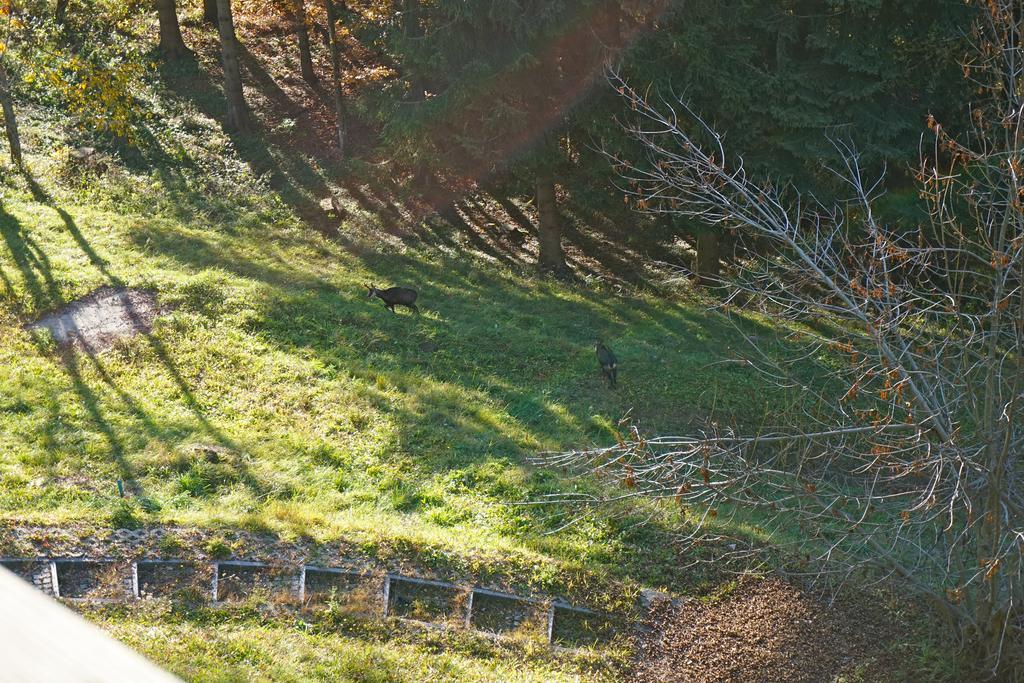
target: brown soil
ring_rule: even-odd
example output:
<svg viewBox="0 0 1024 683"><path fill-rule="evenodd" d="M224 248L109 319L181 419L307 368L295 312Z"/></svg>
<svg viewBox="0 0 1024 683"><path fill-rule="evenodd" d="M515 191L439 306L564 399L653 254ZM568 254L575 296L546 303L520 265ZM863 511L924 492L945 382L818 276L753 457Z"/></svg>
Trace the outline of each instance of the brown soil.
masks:
<svg viewBox="0 0 1024 683"><path fill-rule="evenodd" d="M866 667L884 679L879 659L895 628L877 609L867 614L848 605L830 608L793 586L777 579L746 579L721 601L709 605L693 601L674 607L667 603L653 613L651 625L654 629L642 639L632 679L640 683L733 681L747 683L822 683L861 667Z"/></svg>
<svg viewBox="0 0 1024 683"><path fill-rule="evenodd" d="M154 293L142 290L106 287L68 304L64 308L29 325L30 330L49 330L58 344L78 346L89 352L101 352L111 347L116 340L150 330L152 322L159 311Z"/></svg>

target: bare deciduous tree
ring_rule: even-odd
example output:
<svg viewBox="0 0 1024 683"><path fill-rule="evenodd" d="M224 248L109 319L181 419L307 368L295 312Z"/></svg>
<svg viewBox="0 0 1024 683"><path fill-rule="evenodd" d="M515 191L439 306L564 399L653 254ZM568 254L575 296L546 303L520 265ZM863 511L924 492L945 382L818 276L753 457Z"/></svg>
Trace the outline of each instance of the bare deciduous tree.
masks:
<svg viewBox="0 0 1024 683"><path fill-rule="evenodd" d="M868 564L897 574L938 605L974 656L994 675L1005 674L1024 637L1024 419L1024 180L1024 48L1017 0L979 1L974 49L964 66L985 100L973 109L973 129L956 138L931 117L918 178L932 219L915 230L884 225L873 211L883 182L866 180L853 145L836 142L843 163L833 171L848 185L852 201L831 206L793 188L747 175L741 159L728 153L721 137L683 100L641 95L615 75L610 78L636 114L627 129L645 152L642 161L613 158L627 196L640 211L674 214L757 238L760 248L726 280L726 310L738 295L785 321L781 328L791 330L783 356L752 343L745 364L800 395L800 415L776 415L779 427L746 436L713 426L687 437L631 438L606 448L545 455L540 462L612 476L626 487L617 497L648 496L675 499L698 520L690 540L704 539L711 516L760 508L780 527L801 529L796 556L815 576L841 578ZM812 385L800 374L810 359L824 359L829 377ZM570 502L600 504L609 498L577 497ZM798 323L810 315L827 321L813 327Z"/></svg>

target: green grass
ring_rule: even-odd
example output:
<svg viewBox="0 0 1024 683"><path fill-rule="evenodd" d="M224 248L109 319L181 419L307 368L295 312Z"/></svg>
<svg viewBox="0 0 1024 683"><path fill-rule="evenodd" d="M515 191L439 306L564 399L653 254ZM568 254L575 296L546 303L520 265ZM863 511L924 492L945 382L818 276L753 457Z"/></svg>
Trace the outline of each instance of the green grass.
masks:
<svg viewBox="0 0 1024 683"><path fill-rule="evenodd" d="M470 554L513 556L541 573L563 563L623 574L626 566L653 568L648 531L627 531L634 520L596 514L558 535L544 535L566 521L562 512L515 505L543 494L591 484L566 483L558 473L532 471L523 460L535 452L611 441L624 415L647 431L677 431L712 409L739 416L758 414L766 398L750 375L734 366L713 364L727 357L729 325L694 304L554 282L473 258L374 244L368 237L344 246L300 224L273 196L239 199L235 213L201 222L162 206L160 185L147 212L146 182L135 179L142 198L122 207L52 184L49 199L9 185L3 192L0 219L0 446L0 516L39 523L106 522L127 515L115 491L119 477L134 491L134 519L141 523L244 526L325 539L346 536L370 545L433 546ZM150 335L133 338L100 355L63 352L23 328L23 324L103 285L153 288L167 310ZM421 315L393 314L365 296L365 282L412 285L420 291ZM598 373L591 343L603 337L621 357L621 387L611 392ZM216 444L226 455L212 463L191 445ZM433 353L419 350L427 340L439 347Z"/></svg>
<svg viewBox="0 0 1024 683"><path fill-rule="evenodd" d="M273 618L243 610L174 611L159 603L144 610L92 609L85 612L88 618L134 649L186 680L219 681L262 680L289 681L332 681L374 683L477 681L541 682L614 680L615 664L586 654L556 656L545 648L518 642L493 642L483 638L432 631L391 630L386 626L343 619L327 627Z"/></svg>
<svg viewBox="0 0 1024 683"><path fill-rule="evenodd" d="M86 177L74 169L68 147L97 141L64 125L64 114L28 106L19 109L32 179L0 169L0 522L90 529L164 524L211 529L247 529L323 542L341 540L360 554L484 583L492 581L610 609L631 604L640 585L699 594L715 584L677 555L672 540L688 520L671 505L638 501L593 511L522 505L548 494L593 491L608 484L530 467L527 458L541 451L610 443L634 424L644 433L681 433L711 415L754 428L786 397L765 387L754 371L732 361L745 343L696 296L666 298L642 287L621 287L589 273L573 285L536 277L531 267L498 258L464 230L446 224L395 239L397 217L371 181L349 172L343 178L289 148L282 133L232 139L216 122L223 104L206 60L198 66L165 67L137 97L136 145L98 144L115 155L106 174ZM90 610L88 616L116 636L188 680L601 680L617 674L607 660L553 656L546 648L492 644L469 634L411 632L385 624L346 624L246 611L174 609L161 605ZM151 331L97 355L62 349L24 325L100 287L112 285L152 289L165 310ZM348 183L348 215L337 237L325 237L312 219L331 179ZM392 314L366 295L365 284L415 286L422 315ZM619 389L609 390L598 370L592 344L600 337L620 357ZM754 513L720 516L717 528L771 541ZM767 348L780 343L778 332L749 315L740 323ZM631 234L620 241L630 249L607 258L621 268L645 250ZM230 557L237 549L214 532L203 549L212 557ZM584 239L579 222L594 209L588 206L570 215L577 238ZM821 368L807 366L808 379L821 381ZM117 480L125 481L129 497L118 497Z"/></svg>
<svg viewBox="0 0 1024 683"><path fill-rule="evenodd" d="M699 593L707 577L679 561L671 539L687 521L672 505L638 502L592 511L522 505L548 494L592 491L605 484L528 466L528 457L542 451L609 443L633 424L646 433L680 433L713 413L752 426L779 396L767 391L753 372L733 363L734 330L696 298L667 298L641 288L616 288L590 276L573 285L537 277L531 267L499 261L454 226L433 227L434 239L392 239L387 210L374 210L357 196L375 191L370 181L348 195L349 214L338 237L327 237L303 220L328 172L272 144L230 139L210 120L207 95L181 99L156 89L145 102L157 116L141 122L137 149L122 148L104 176L83 178L61 146L80 143L62 132L52 111L24 109L27 150L57 149L53 155L29 154L30 179L6 170L0 197L0 522L92 529L157 525L254 530L323 542L342 540L358 554L476 582L509 585L607 609L631 606L640 585ZM464 635L407 636L385 629L341 632L279 618L134 613L115 609L90 615L117 636L188 679L497 680L557 680L578 675L578 665L538 651L504 651ZM104 285L154 290L164 311L149 334L122 341L101 355L63 349L24 325ZM392 314L366 295L365 284L415 286L422 315ZM619 389L610 391L598 370L592 344L600 337L620 356ZM204 550L213 557L230 556L236 549L214 534ZM750 318L745 331L773 344L777 335ZM758 535L757 521L730 531ZM119 498L117 480L124 480L129 497Z"/></svg>

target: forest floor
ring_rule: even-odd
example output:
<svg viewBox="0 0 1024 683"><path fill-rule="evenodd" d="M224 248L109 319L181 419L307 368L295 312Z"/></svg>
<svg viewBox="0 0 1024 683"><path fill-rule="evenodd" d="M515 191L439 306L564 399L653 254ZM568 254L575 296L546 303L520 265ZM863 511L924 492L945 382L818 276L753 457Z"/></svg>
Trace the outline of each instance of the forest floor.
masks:
<svg viewBox="0 0 1024 683"><path fill-rule="evenodd" d="M921 660L908 657L906 639L908 627L922 632L922 615L908 611L907 605L894 596L881 597L878 593L845 595L832 604L779 578L742 578L733 589L707 600L689 600L676 607L664 602L649 618L650 631L640 638L634 679L639 683L712 682L721 681L755 683L811 683L831 681L944 680L943 671L923 669Z"/></svg>
<svg viewBox="0 0 1024 683"><path fill-rule="evenodd" d="M339 174L330 155L330 115L321 93L297 80L285 37L252 33L242 22L245 78L262 129L249 140L224 133L213 38L186 22L186 40L196 49L197 61L164 68L141 99L153 110L132 147L104 146L63 125L61 113L27 106L22 112L30 173L24 177L7 168L0 200L0 519L4 524L99 528L172 526L222 534L237 530L318 545L344 541L367 556L477 581L483 578L600 609L631 610L643 586L679 597L727 596L735 587L735 567L715 563L715 546L697 566L677 551L676 536L694 521L672 504L635 501L597 509L531 504L550 494L601 492L618 484L532 467L527 460L538 452L609 443L633 427L644 433L680 433L711 418L754 426L789 396L762 381L742 363L736 324L771 354L785 347L784 335L755 314L722 315L700 293L664 286L654 261L684 261L684 248L669 235L589 198L561 195L572 283L537 277L530 200L448 182L441 197L409 197L387 163L369 153ZM710 678L724 668L712 641L683 642L685 624L635 672L631 648L573 655L483 641L467 633L423 631L337 619L309 623L248 607L240 609L186 608L162 603L86 610L90 618L183 677L210 680L593 680L656 676L666 667ZM153 295L138 335L67 348L32 327L88 296L129 289ZM709 635L736 616L738 656L761 643L783 643L782 656L818 658L817 650L790 647L791 616L814 611L792 587L768 584L780 596L778 618L747 619L753 606L777 602L745 584L736 597L682 616L707 620ZM366 284L416 287L422 315L393 314L366 296ZM723 538L765 545L773 540L756 515L738 511L715 522ZM883 647L919 664L937 656L910 625L894 625ZM599 337L620 357L619 389L607 388L592 349ZM92 143L109 158L103 172L77 167L65 150ZM845 672L877 657L852 639ZM320 201L335 195L344 215L324 213ZM355 151L370 149L370 127L354 136ZM825 376L821 359L810 359L807 377ZM516 225L530 236L521 246L507 239ZM850 627L869 637L873 621ZM16 551L0 536L0 556Z"/></svg>

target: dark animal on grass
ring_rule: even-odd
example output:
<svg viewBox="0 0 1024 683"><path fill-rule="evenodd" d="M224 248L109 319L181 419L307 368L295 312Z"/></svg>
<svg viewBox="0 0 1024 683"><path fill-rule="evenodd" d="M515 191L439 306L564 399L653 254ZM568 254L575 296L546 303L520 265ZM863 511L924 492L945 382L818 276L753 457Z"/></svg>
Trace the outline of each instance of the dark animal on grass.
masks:
<svg viewBox="0 0 1024 683"><path fill-rule="evenodd" d="M607 377L612 388L616 387L617 381L617 359L614 353L607 347L602 342L598 341L596 345L596 354L603 373Z"/></svg>
<svg viewBox="0 0 1024 683"><path fill-rule="evenodd" d="M397 305L405 306L418 314L419 312L415 302L418 296L417 291L413 289L404 287L393 287L385 289L379 289L371 285L367 285L368 291L368 298L377 297L383 301L386 308L395 313L394 307Z"/></svg>

